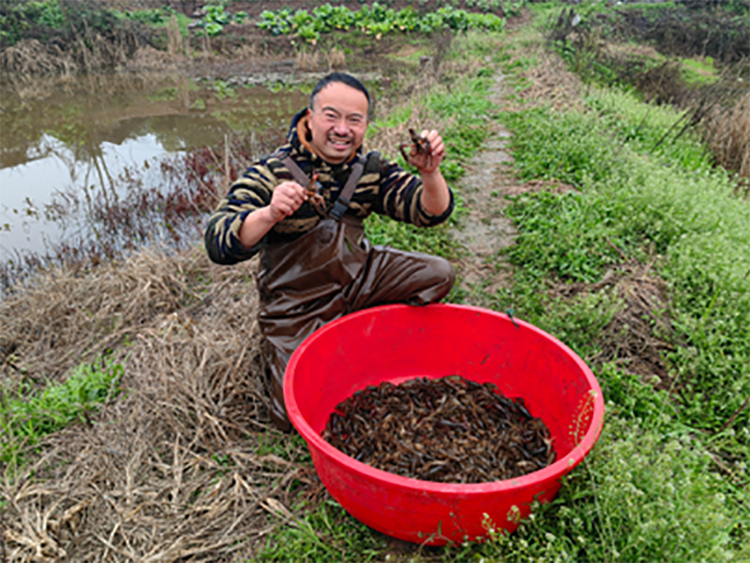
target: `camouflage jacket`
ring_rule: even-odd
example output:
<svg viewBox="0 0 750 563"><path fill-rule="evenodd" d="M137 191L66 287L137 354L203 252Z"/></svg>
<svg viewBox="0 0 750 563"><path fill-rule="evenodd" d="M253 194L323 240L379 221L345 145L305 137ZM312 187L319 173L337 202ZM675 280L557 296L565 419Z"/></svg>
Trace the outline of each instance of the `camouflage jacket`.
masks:
<svg viewBox="0 0 750 563"><path fill-rule="evenodd" d="M309 144L299 136L308 134L305 109L293 118L286 143L269 156L252 165L233 185L210 218L205 233L206 249L211 260L220 264L232 264L251 258L268 244L293 240L314 227L322 219L307 201L295 213L279 222L252 248L245 247L238 238L239 229L246 216L253 211L270 204L273 190L278 184L294 179L281 160L289 155L309 177L316 171L322 188L321 194L329 206L337 199L349 176L354 161L334 165L326 162L309 150ZM438 217L423 209L420 196L423 188L420 178L407 172L397 164L387 161L375 150L363 155L360 147L355 158L364 159L364 170L345 214L364 219L373 212L385 215L395 220L425 227L437 225L446 220L454 210L454 200L452 191L449 208Z"/></svg>

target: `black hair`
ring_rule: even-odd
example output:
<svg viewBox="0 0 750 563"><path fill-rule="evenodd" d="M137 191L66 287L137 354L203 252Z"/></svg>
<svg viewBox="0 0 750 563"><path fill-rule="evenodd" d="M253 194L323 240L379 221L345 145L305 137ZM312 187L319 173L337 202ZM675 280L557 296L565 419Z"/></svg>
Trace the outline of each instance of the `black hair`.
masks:
<svg viewBox="0 0 750 563"><path fill-rule="evenodd" d="M312 110L314 99L320 91L330 84L336 82L344 84L361 92L365 95L368 103L368 118L369 118L372 105L371 97L367 89L362 82L353 76L340 72L333 72L321 79L314 87L310 97L309 106Z"/></svg>

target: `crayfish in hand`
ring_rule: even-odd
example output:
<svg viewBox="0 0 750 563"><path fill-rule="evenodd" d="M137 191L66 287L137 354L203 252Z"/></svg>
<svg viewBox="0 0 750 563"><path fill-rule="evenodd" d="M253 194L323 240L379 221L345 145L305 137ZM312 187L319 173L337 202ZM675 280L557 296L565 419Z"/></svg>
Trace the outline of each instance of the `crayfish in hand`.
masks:
<svg viewBox="0 0 750 563"><path fill-rule="evenodd" d="M427 137L420 135L413 129L409 128L411 142L407 143L403 143L399 145L399 149L405 161L419 167L429 167L432 162L432 153L431 144ZM410 147L410 155L407 155L404 149Z"/></svg>
<svg viewBox="0 0 750 563"><path fill-rule="evenodd" d="M325 200L322 195L319 194L317 190L318 185L318 173L314 173L310 182L310 184L305 188L309 198L308 201L315 211L322 216L325 216L327 210Z"/></svg>

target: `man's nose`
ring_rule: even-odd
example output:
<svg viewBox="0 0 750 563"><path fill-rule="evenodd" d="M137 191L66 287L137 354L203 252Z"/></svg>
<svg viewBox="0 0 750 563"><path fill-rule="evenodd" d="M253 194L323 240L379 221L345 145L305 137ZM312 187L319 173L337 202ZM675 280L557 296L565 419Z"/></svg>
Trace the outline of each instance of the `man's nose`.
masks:
<svg viewBox="0 0 750 563"><path fill-rule="evenodd" d="M341 119L336 122L334 129L334 133L338 135L345 136L349 134L349 127L345 119Z"/></svg>

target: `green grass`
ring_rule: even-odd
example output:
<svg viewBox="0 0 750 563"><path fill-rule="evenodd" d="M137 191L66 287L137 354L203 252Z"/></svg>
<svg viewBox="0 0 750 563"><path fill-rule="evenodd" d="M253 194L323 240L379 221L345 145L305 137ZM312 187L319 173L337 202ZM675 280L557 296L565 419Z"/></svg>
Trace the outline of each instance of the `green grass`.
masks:
<svg viewBox="0 0 750 563"><path fill-rule="evenodd" d="M715 68L711 57L706 57L705 61L691 58L685 58L681 59L681 73L683 77L688 84L694 84L699 85L712 84L718 81L719 77Z"/></svg>
<svg viewBox="0 0 750 563"><path fill-rule="evenodd" d="M60 430L77 421L87 422L89 414L96 412L100 405L119 395L119 382L123 372L123 366L103 357L100 362L79 365L62 383L48 383L40 390L28 385L22 384L15 388L0 388L0 426L2 433L0 440L0 460L5 467L18 467L22 465L28 452L46 436Z"/></svg>
<svg viewBox="0 0 750 563"><path fill-rule="evenodd" d="M260 555L259 560L286 561L300 560L311 561L343 561L352 560L363 561L382 560L382 551L386 548L387 542L384 536L372 530L350 517L335 500L327 500L304 517L284 526L278 534L268 540Z"/></svg>
<svg viewBox="0 0 750 563"><path fill-rule="evenodd" d="M660 273L670 286L672 323L676 348L670 359L681 381L680 390L686 423L708 430L718 430L750 393L750 204L732 195L735 186L726 172L712 168L706 151L690 137L672 140L650 150L679 116L668 110L644 106L628 95L604 92L592 94L588 112L559 115L548 110L531 110L507 115L505 121L512 130L516 161L524 177L556 177L582 190L561 196L545 193L517 197L508 210L521 229L517 245L507 251L512 263L538 279L549 276L564 281L598 282L607 265L621 261L620 252L640 260L658 259Z"/></svg>
<svg viewBox="0 0 750 563"><path fill-rule="evenodd" d="M747 491L750 444L750 409L739 410L750 391L750 204L734 195L734 185L727 173L713 168L710 154L697 140L685 135L675 139L680 113L643 104L634 96L621 91L591 88L583 112L530 109L500 114L511 133L515 164L522 179L559 179L577 188L566 195L544 193L516 196L507 209L520 232L506 256L514 268L513 285L494 294L490 307L503 311L512 306L517 315L558 337L585 359L598 354L604 328L625 304L615 292L605 289L567 298L548 293L551 284L600 281L606 268L627 258L653 264L667 285L669 334L660 334L675 350L664 357L673 383L666 392L608 362L592 366L605 394L607 413L602 435L587 459L566 478L555 501L537 507L512 535L497 533L489 542L426 550L415 547L409 560L478 561L745 561L750 559L750 496ZM297 525L287 526L269 540L265 555L276 560L384 559L388 552L377 533L347 516L335 505L303 512ZM455 122L467 125L462 103L429 106L462 116ZM395 231L392 242L406 246L416 242ZM473 111L489 116L489 109L472 99ZM488 97L487 89L477 89L473 97ZM509 75L525 67L507 64ZM465 159L460 142L454 154Z"/></svg>

